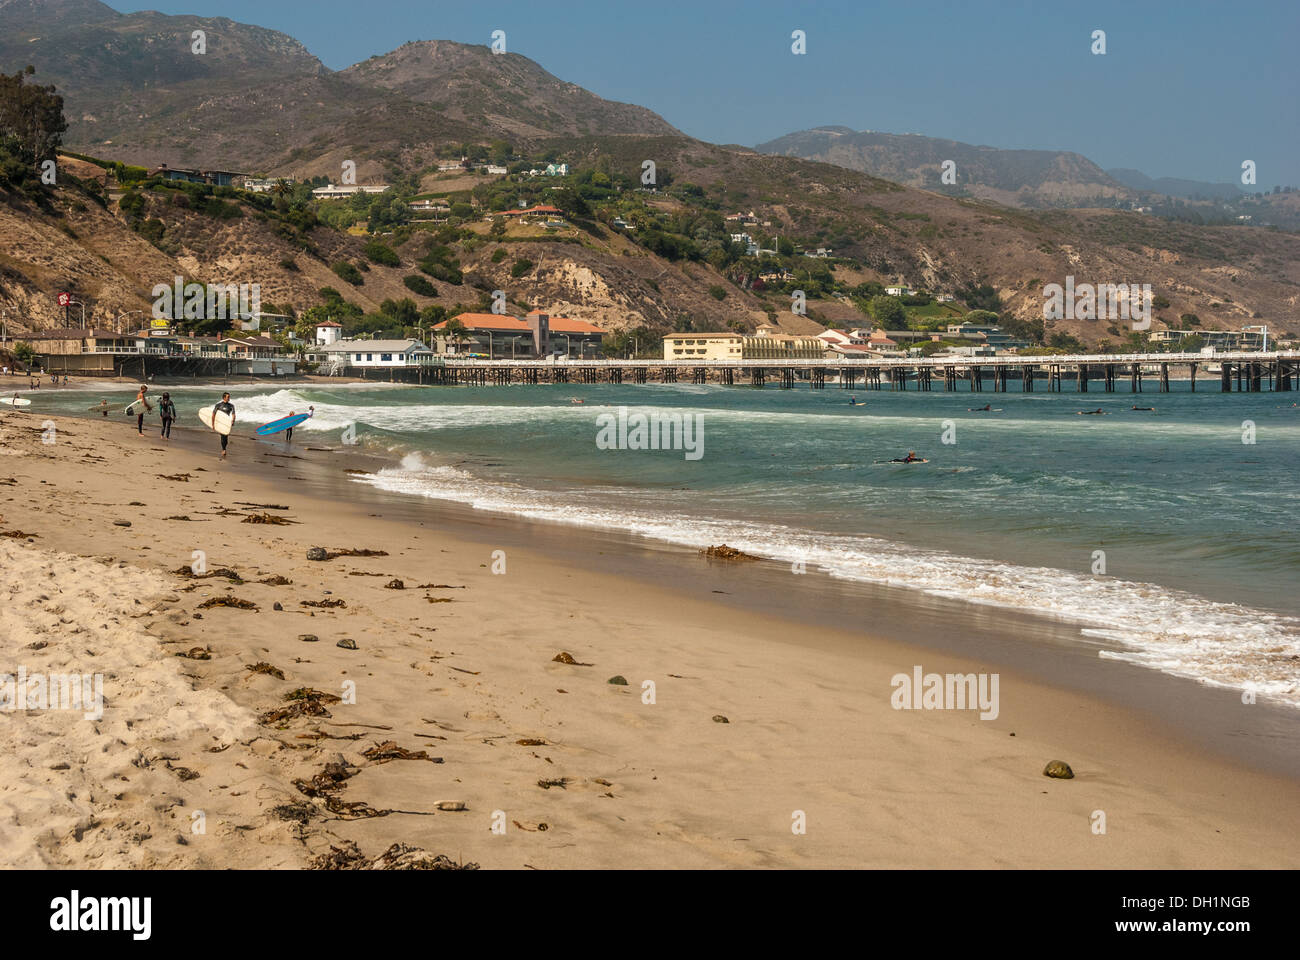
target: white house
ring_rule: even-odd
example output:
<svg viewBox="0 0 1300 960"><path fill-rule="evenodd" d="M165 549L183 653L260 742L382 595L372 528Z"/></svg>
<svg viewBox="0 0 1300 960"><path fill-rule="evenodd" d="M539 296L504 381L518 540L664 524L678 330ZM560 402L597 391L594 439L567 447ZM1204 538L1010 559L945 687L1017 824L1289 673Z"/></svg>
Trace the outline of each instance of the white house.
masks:
<svg viewBox="0 0 1300 960"><path fill-rule="evenodd" d="M363 192L367 194L382 194L388 189L388 185L338 185L330 184L324 187L317 188L312 191L313 199L324 200L331 200L344 199Z"/></svg>
<svg viewBox="0 0 1300 960"><path fill-rule="evenodd" d="M890 286L885 288L886 295L899 297L915 295L916 291L910 287L902 286Z"/></svg>
<svg viewBox="0 0 1300 960"><path fill-rule="evenodd" d="M485 171L490 175L504 175L508 173L508 170L506 166L502 165L488 164Z"/></svg>
<svg viewBox="0 0 1300 960"><path fill-rule="evenodd" d="M342 325L331 321L318 323L315 327L315 342L317 345L324 346L332 344L336 342L340 339L342 331Z"/></svg>
<svg viewBox="0 0 1300 960"><path fill-rule="evenodd" d="M436 358L434 352L417 340L357 340L347 339L334 342L320 347L316 352L330 360L341 362L349 366L362 367L404 367L434 364Z"/></svg>
<svg viewBox="0 0 1300 960"><path fill-rule="evenodd" d="M758 245L754 240L750 234L746 232L734 233L730 235L733 243L744 244L747 256L757 256L759 249Z"/></svg>

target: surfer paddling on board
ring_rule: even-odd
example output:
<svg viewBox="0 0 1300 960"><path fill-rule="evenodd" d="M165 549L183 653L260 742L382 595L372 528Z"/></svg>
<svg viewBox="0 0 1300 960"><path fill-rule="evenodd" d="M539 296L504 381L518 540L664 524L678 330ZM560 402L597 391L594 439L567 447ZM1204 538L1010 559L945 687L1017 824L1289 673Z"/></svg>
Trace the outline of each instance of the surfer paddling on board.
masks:
<svg viewBox="0 0 1300 960"><path fill-rule="evenodd" d="M1077 415L1106 415L1105 411L1100 408L1092 411L1077 411Z"/></svg>
<svg viewBox="0 0 1300 960"><path fill-rule="evenodd" d="M214 409L214 413L224 413L230 416L232 427L236 418L234 405L230 402L230 393L223 393L221 402L215 405ZM227 448L229 437L228 433L220 434L221 450L220 459L225 460L227 453Z"/></svg>
<svg viewBox="0 0 1300 960"><path fill-rule="evenodd" d="M983 407L979 408L968 408L968 412L988 412L992 411L991 404L987 404Z"/></svg>
<svg viewBox="0 0 1300 960"><path fill-rule="evenodd" d="M927 462L922 458L917 457L914 450L908 452L907 456L903 458L896 458L890 462L897 463L904 463Z"/></svg>

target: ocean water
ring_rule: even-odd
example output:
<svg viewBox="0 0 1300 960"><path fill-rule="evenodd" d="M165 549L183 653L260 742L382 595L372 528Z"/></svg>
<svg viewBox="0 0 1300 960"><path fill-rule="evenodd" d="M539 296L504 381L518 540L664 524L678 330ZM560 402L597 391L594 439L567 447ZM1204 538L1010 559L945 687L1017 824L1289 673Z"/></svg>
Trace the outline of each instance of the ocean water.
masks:
<svg viewBox="0 0 1300 960"><path fill-rule="evenodd" d="M1040 613L1079 625L1080 642L1104 638L1120 648L1106 655L1211 683L1241 686L1300 707L1300 405L1300 392L1224 395L1203 379L1196 394L1177 381L1171 393L1116 394L968 393L821 390L680 385L585 385L431 388L363 384L235 388L240 432L314 404L317 415L295 433L295 442L335 446L350 427L363 446L389 453L398 465L356 480L389 490L542 520L612 528L694 547L722 543L835 577L876 582L977 603ZM606 418L620 410L649 417L687 416L699 427L697 456L684 449L614 449L599 441ZM214 391L172 388L184 424ZM40 397L43 410L85 413L87 394ZM884 462L912 451L930 462L904 465ZM1078 416L1101 407L1107 416Z"/></svg>

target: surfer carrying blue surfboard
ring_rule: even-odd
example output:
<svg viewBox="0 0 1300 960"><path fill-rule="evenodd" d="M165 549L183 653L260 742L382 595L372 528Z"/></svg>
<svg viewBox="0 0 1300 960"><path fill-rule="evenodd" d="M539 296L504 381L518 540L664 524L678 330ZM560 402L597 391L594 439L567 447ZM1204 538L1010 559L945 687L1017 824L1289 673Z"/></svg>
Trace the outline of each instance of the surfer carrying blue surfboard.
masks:
<svg viewBox="0 0 1300 960"><path fill-rule="evenodd" d="M230 402L230 393L223 393L221 402L215 405L214 413L224 413L230 416L232 427L236 418L234 405ZM228 433L220 433L221 451L221 455L220 459L225 460L227 453L227 449L229 437Z"/></svg>
<svg viewBox="0 0 1300 960"><path fill-rule="evenodd" d="M296 424L291 423L285 432L285 440L286 444L291 443L293 431ZM309 410L306 415L306 419L310 419L314 414L314 406L309 406ZM290 411L289 416L291 418L297 416L294 411ZM306 421L298 421L302 422Z"/></svg>

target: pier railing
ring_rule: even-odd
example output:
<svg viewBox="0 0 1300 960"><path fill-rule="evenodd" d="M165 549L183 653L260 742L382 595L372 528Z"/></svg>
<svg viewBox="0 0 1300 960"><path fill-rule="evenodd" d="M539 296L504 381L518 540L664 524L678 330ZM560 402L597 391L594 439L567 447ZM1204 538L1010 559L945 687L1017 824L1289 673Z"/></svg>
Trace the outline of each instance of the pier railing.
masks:
<svg viewBox="0 0 1300 960"><path fill-rule="evenodd" d="M1102 380L1104 392L1115 392L1120 381L1127 380L1129 392L1141 393L1145 376L1156 380L1158 392L1170 391L1171 369L1184 368L1194 392L1200 370L1219 381L1221 392L1238 392L1287 391L1300 387L1300 351L1223 351L1188 354L1165 353L1022 355L983 357L886 357L719 359L480 359L449 356L426 382L433 384L494 385L557 383L718 383L732 386L747 378L751 386L764 386L769 379L787 389L806 381L815 390L832 383L845 389L881 389L930 391L936 379L944 391L955 391L963 381L971 391L1007 392L1009 381L1018 379L1021 392L1033 392L1038 381L1045 381L1047 392L1062 392L1070 381L1077 393L1088 393L1091 381Z"/></svg>

